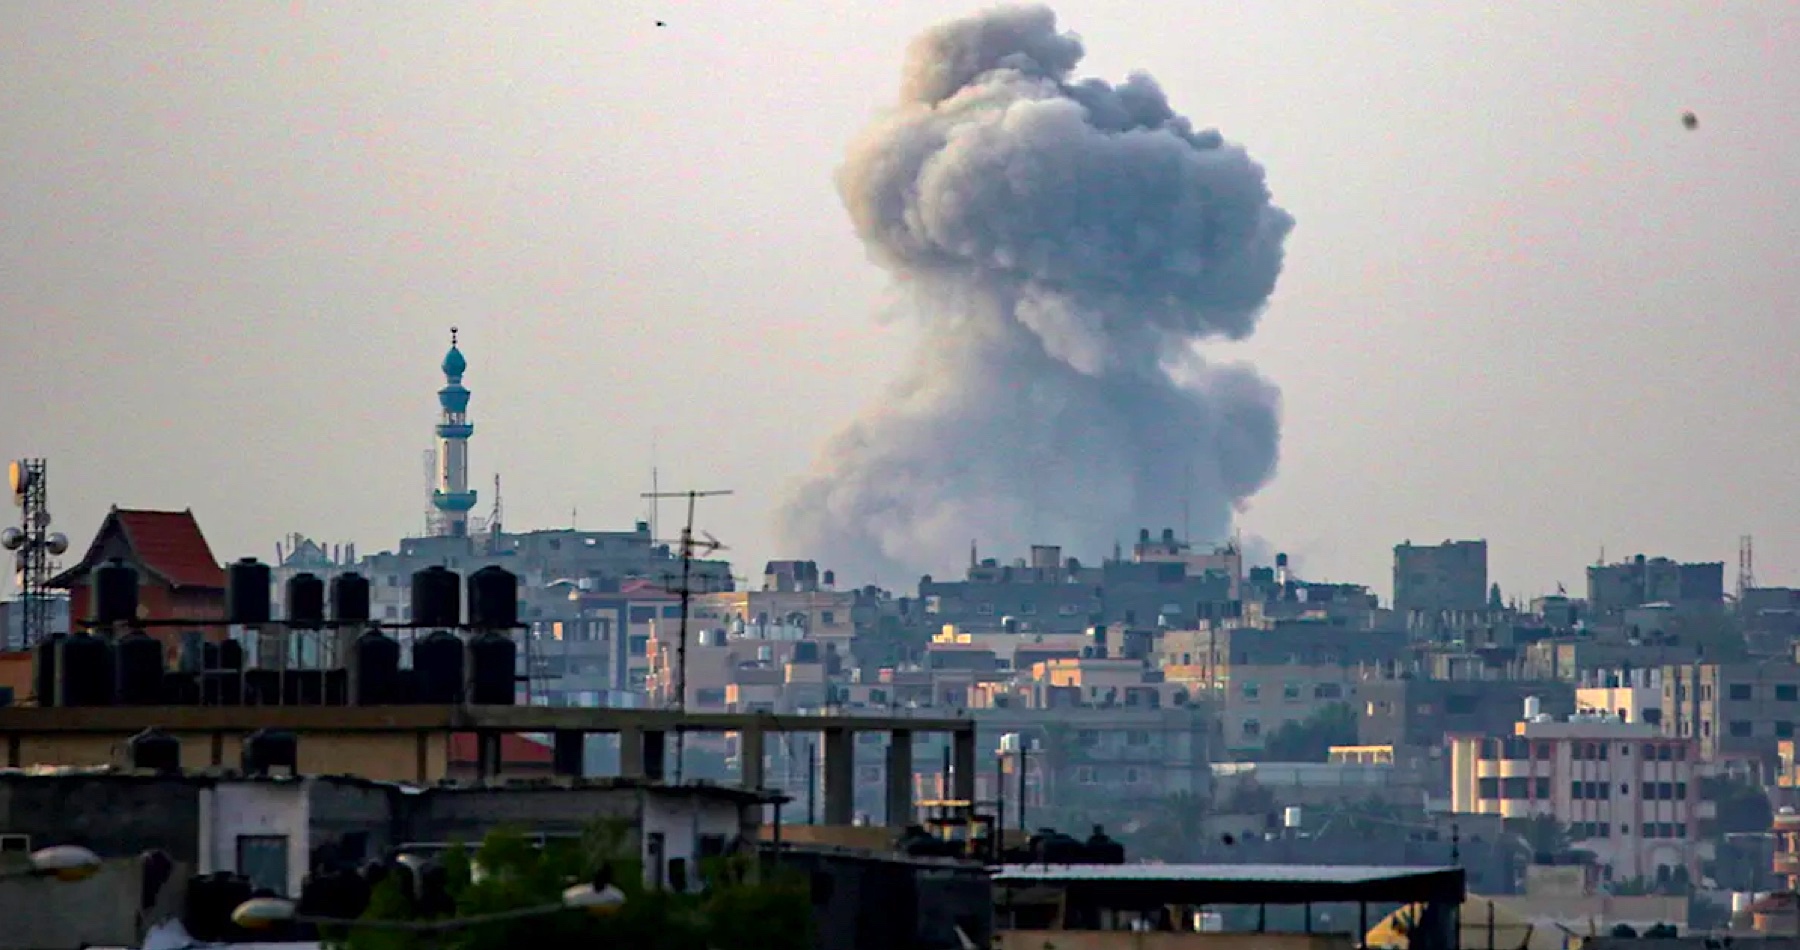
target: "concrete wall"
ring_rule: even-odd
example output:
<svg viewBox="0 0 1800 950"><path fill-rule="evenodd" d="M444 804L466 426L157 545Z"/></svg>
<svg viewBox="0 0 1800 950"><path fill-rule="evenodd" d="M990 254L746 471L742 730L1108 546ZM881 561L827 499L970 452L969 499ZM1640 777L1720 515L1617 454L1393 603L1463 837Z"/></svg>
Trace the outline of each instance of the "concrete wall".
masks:
<svg viewBox="0 0 1800 950"><path fill-rule="evenodd" d="M810 876L813 881L815 944L821 950L910 950L914 947L960 947L954 928L960 926L976 947L989 947L992 930L992 888L984 867L816 851L783 851L778 860L782 868ZM1031 945L1020 950L1042 950L1041 945Z"/></svg>
<svg viewBox="0 0 1800 950"><path fill-rule="evenodd" d="M334 734L307 732L298 745L300 773L316 775L353 775L372 780L432 784L445 776L448 768L448 736L440 733L417 736L400 735ZM53 766L64 767L91 767L118 763L126 736L111 737L61 734L37 736L18 736L5 764L11 767ZM237 767L241 760L241 736L175 733L181 743L183 768Z"/></svg>
<svg viewBox="0 0 1800 950"><path fill-rule="evenodd" d="M135 856L147 850L161 850L180 863L198 867L200 828L199 789L192 785L145 776L50 776L0 783L0 833L31 835L32 849L61 844L82 845L104 856Z"/></svg>
<svg viewBox="0 0 1800 950"><path fill-rule="evenodd" d="M1201 933L1108 931L1007 931L996 935L995 950L1348 950L1357 944L1352 937L1344 934Z"/></svg>
<svg viewBox="0 0 1800 950"><path fill-rule="evenodd" d="M287 852L287 874L284 883L267 882L286 895L297 895L310 867L310 847L308 790L304 782L228 783L200 790L201 874L222 871L248 873L250 869L240 864L240 839L248 837L285 839Z"/></svg>
<svg viewBox="0 0 1800 950"><path fill-rule="evenodd" d="M535 833L556 834L580 834L602 819L625 819L635 826L640 818L639 791L634 788L617 789L515 788L436 789L409 800L403 832L407 840L419 842L477 842L496 827L510 827Z"/></svg>
<svg viewBox="0 0 1800 950"><path fill-rule="evenodd" d="M707 836L719 836L727 846L754 832L745 821L745 809L732 802L699 800L689 796L664 795L646 791L643 795L640 836L642 840L640 851L648 883L670 884L667 861L676 857L687 860L689 887L696 885L699 879L700 841ZM662 835L661 862L650 851L653 835Z"/></svg>
<svg viewBox="0 0 1800 950"><path fill-rule="evenodd" d="M144 920L157 914L142 909L143 879L140 863L134 859L107 861L97 875L82 882L67 883L41 879L25 879L0 882L0 950L71 950L91 946L138 946ZM193 866L179 864L156 904L157 909L179 908L181 887Z"/></svg>

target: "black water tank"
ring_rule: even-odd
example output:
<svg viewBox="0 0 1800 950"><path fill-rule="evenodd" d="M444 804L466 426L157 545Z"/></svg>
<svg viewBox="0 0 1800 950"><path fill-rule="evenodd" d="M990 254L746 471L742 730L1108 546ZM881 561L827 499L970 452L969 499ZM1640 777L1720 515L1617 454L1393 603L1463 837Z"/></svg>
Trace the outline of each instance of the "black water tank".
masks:
<svg viewBox="0 0 1800 950"><path fill-rule="evenodd" d="M92 619L101 624L129 622L136 619L139 605L139 578L136 570L122 560L114 558L96 569L92 576L93 605L91 611Z"/></svg>
<svg viewBox="0 0 1800 950"><path fill-rule="evenodd" d="M153 770L159 772L181 772L181 743L176 737L151 726L127 740L127 752L130 768Z"/></svg>
<svg viewBox="0 0 1800 950"><path fill-rule="evenodd" d="M165 669L164 649L162 643L139 630L134 630L119 639L115 648L115 661L118 704L129 706L147 706L161 704Z"/></svg>
<svg viewBox="0 0 1800 950"><path fill-rule="evenodd" d="M819 661L818 642L801 640L794 644L793 660L797 663L814 663Z"/></svg>
<svg viewBox="0 0 1800 950"><path fill-rule="evenodd" d="M227 614L229 623L247 625L268 623L271 619L272 574L270 567L254 558L246 557L227 567Z"/></svg>
<svg viewBox="0 0 1800 950"><path fill-rule="evenodd" d="M370 630L359 637L355 643L354 683L352 689L352 702L358 705L377 706L399 704L398 677L401 649L398 642L376 630Z"/></svg>
<svg viewBox="0 0 1800 950"><path fill-rule="evenodd" d="M502 567L490 565L470 574L467 579L469 626L496 629L514 627L518 622L518 577Z"/></svg>
<svg viewBox="0 0 1800 950"><path fill-rule="evenodd" d="M217 669L236 672L243 670L245 665L245 651L243 645L235 640L226 640L219 643L217 649Z"/></svg>
<svg viewBox="0 0 1800 950"><path fill-rule="evenodd" d="M297 739L294 733L273 729L260 729L248 736L243 742L241 759L243 772L252 775L267 775L278 770L284 770L289 774L298 774L298 757Z"/></svg>
<svg viewBox="0 0 1800 950"><path fill-rule="evenodd" d="M41 640L35 647L34 683L35 701L39 707L48 707L56 705L58 677L57 672L57 659L62 641L66 639L66 634L56 632Z"/></svg>
<svg viewBox="0 0 1800 950"><path fill-rule="evenodd" d="M461 583L455 573L441 566L433 566L412 574L411 582L411 621L415 626L454 627L461 623Z"/></svg>
<svg viewBox="0 0 1800 950"><path fill-rule="evenodd" d="M367 621L371 618L371 585L369 579L354 572L346 572L333 578L330 584L331 615L333 620L342 623L351 623Z"/></svg>
<svg viewBox="0 0 1800 950"><path fill-rule="evenodd" d="M515 688L517 648L509 635L495 631L486 631L471 639L468 644L468 703L475 705L508 706L515 704Z"/></svg>
<svg viewBox="0 0 1800 950"><path fill-rule="evenodd" d="M85 633L79 633L62 641L56 665L59 681L56 706L102 706L111 704L114 690L113 656L110 643Z"/></svg>
<svg viewBox="0 0 1800 950"><path fill-rule="evenodd" d="M437 631L415 642L413 649L413 667L417 674L415 702L426 705L456 705L463 702L465 657L463 643L457 635L444 631Z"/></svg>
<svg viewBox="0 0 1800 950"><path fill-rule="evenodd" d="M241 932L231 919L233 911L252 896L253 889L246 877L222 872L191 878L188 884L182 919L183 928L194 941L201 943L220 943L240 937Z"/></svg>
<svg viewBox="0 0 1800 950"><path fill-rule="evenodd" d="M290 626L306 629L318 629L322 627L325 619L326 585L322 578L310 573L299 573L290 578L286 584L287 620Z"/></svg>

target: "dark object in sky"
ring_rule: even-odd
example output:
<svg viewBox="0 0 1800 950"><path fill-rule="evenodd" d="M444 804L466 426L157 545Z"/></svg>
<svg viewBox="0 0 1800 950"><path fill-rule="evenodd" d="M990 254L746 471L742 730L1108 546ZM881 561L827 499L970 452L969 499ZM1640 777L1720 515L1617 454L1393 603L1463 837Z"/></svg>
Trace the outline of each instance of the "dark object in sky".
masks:
<svg viewBox="0 0 1800 950"><path fill-rule="evenodd" d="M667 25L665 21L658 20L654 22L656 27L664 27Z"/></svg>
<svg viewBox="0 0 1800 950"><path fill-rule="evenodd" d="M1683 127L1689 130L1693 130L1697 128L1698 124L1697 116L1691 111L1683 112L1682 119Z"/></svg>

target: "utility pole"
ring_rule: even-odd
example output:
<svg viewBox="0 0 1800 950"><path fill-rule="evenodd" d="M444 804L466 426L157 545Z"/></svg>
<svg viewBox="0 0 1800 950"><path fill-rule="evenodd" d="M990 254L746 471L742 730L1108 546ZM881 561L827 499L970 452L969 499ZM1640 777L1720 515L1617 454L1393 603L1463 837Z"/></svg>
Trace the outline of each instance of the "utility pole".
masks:
<svg viewBox="0 0 1800 950"><path fill-rule="evenodd" d="M696 503L700 497L718 497L732 494L732 490L690 491L668 493L650 492L641 496L653 501L665 497L686 499L687 507L686 520L678 543L681 561L681 581L677 590L680 606L675 687L677 710L685 713L688 630L691 605L691 567L697 548L703 557L724 549L724 545L707 533L703 541L695 541L694 526ZM675 783L680 785L683 770L685 729L677 726L675 738Z"/></svg>

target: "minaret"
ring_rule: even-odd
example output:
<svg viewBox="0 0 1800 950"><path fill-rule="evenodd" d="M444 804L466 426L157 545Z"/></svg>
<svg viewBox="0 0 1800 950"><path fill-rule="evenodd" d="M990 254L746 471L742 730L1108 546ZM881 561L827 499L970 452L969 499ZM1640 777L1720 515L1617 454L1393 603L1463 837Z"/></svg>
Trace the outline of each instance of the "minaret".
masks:
<svg viewBox="0 0 1800 950"><path fill-rule="evenodd" d="M438 483L432 498L432 505L439 513L436 533L440 536L464 537L468 535L469 513L477 503L477 493L469 488L468 453L467 441L475 430L466 417L470 393L461 383L468 364L457 345L457 328L451 327L451 348L440 365L447 384L438 393L442 414L436 432L438 439Z"/></svg>

